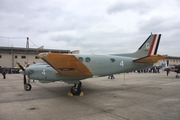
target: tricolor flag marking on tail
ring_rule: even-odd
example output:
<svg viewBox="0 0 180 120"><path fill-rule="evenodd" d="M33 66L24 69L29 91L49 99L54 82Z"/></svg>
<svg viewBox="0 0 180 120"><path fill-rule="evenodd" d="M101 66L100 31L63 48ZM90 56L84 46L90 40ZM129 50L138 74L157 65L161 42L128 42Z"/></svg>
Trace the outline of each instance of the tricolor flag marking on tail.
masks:
<svg viewBox="0 0 180 120"><path fill-rule="evenodd" d="M157 55L157 51L159 46L161 35L162 34L151 34L141 46L134 54L132 54L132 56L134 55L137 59L133 60L133 62L140 63L150 63L152 64L157 62L157 61L165 58L166 57L158 54Z"/></svg>
<svg viewBox="0 0 180 120"><path fill-rule="evenodd" d="M158 48L161 35L162 34L155 34L153 40L149 51L148 56L153 55L154 55L158 52L157 51Z"/></svg>

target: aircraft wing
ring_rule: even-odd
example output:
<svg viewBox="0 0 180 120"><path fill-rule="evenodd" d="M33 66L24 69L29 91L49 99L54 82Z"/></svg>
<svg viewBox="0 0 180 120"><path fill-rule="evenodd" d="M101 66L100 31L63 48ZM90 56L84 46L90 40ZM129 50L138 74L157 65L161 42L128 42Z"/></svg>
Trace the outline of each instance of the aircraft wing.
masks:
<svg viewBox="0 0 180 120"><path fill-rule="evenodd" d="M92 77L93 75L86 66L73 55L71 54L65 54L53 53L49 52L47 53L40 53L38 56L46 62L52 67L60 74L68 76L77 76Z"/></svg>
<svg viewBox="0 0 180 120"><path fill-rule="evenodd" d="M157 54L158 55L152 55L141 58L134 60L133 61L133 62L140 63L155 63L159 61L160 60L165 58L165 56Z"/></svg>

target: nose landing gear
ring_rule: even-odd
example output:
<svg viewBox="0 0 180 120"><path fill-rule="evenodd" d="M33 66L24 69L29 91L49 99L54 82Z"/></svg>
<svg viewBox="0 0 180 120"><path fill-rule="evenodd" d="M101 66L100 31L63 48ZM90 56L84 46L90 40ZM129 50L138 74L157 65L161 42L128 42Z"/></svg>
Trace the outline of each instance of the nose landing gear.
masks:
<svg viewBox="0 0 180 120"><path fill-rule="evenodd" d="M30 91L32 87L30 83L30 79L28 79L28 84L26 80L26 75L24 75L24 90L26 91Z"/></svg>
<svg viewBox="0 0 180 120"><path fill-rule="evenodd" d="M23 77L24 90L26 91L30 91L32 87L30 84L30 80L28 76L28 84L26 78L25 70L24 66L23 68L21 64L20 66L20 63L17 62L17 64L21 69L23 72L22 72L24 79ZM28 67L27 65L26 67Z"/></svg>

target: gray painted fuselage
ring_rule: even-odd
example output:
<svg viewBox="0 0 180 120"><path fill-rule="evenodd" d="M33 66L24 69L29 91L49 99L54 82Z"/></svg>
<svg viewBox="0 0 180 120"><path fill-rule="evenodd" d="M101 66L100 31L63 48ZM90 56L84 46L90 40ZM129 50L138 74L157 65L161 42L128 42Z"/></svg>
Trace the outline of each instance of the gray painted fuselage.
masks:
<svg viewBox="0 0 180 120"><path fill-rule="evenodd" d="M77 59L81 58L82 63L88 68L93 75L93 77L97 77L106 76L119 73L130 72L134 70L143 69L147 68L152 67L152 64L148 63L136 63L132 61L138 58L136 58L123 56L109 55L75 55ZM40 82L49 83L47 82L62 81L71 84L78 83L80 79L81 80L88 78L89 77L80 77L66 76L56 73L58 72L54 69L48 64L44 62L45 63L39 63L31 65L28 67L27 67L25 72L28 73L29 71L29 78L32 79L39 80Z"/></svg>

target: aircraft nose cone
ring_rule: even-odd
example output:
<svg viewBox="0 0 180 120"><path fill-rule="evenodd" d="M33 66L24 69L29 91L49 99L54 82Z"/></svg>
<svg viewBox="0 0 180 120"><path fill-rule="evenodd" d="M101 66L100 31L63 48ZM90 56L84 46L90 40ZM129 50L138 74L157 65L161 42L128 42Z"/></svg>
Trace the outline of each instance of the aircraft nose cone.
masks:
<svg viewBox="0 0 180 120"><path fill-rule="evenodd" d="M33 73L32 67L27 67L25 70L25 74L28 75L29 75Z"/></svg>

